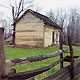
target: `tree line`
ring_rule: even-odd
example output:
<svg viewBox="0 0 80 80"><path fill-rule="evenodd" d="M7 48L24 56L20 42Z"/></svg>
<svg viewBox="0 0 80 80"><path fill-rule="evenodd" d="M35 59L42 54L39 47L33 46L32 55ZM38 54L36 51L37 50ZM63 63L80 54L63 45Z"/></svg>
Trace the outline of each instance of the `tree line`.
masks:
<svg viewBox="0 0 80 80"><path fill-rule="evenodd" d="M74 44L80 44L80 10L77 8L73 8L69 10L66 10L68 11L61 9L57 9L59 10L55 11L51 9L47 14L48 17L49 15L50 19L51 19L61 27L62 27L63 36L63 40L64 44L67 44L67 36L71 36L72 42Z"/></svg>

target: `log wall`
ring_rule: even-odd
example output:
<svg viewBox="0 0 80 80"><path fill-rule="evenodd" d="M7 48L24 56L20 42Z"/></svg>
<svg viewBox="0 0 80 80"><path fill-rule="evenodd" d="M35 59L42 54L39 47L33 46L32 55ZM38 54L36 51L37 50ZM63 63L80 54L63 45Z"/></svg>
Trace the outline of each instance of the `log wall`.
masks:
<svg viewBox="0 0 80 80"><path fill-rule="evenodd" d="M46 47L52 44L60 44L59 43L59 29L54 28L50 28L50 26L46 25L45 24L44 35L44 46ZM53 38L52 40L53 34L54 31L54 43L53 42ZM55 35L58 34L58 36Z"/></svg>
<svg viewBox="0 0 80 80"><path fill-rule="evenodd" d="M59 43L59 29L57 29L54 27L50 26L46 24L46 26L43 22L43 20L41 20L35 16L30 13L26 13L26 15L22 18L20 20L17 24L16 27L16 34L15 43L18 45L24 45L33 46L46 47L52 44L55 44ZM53 34L52 36L53 32L54 30L54 43L53 43L52 38ZM58 34L57 38L56 35L56 34Z"/></svg>
<svg viewBox="0 0 80 80"><path fill-rule="evenodd" d="M38 18L34 16L30 13L26 13L28 14L26 15L17 23L16 28L16 36L15 43L18 45L22 45L35 46L43 47L44 45L44 41L43 30L44 26L43 28L44 25L43 21Z"/></svg>

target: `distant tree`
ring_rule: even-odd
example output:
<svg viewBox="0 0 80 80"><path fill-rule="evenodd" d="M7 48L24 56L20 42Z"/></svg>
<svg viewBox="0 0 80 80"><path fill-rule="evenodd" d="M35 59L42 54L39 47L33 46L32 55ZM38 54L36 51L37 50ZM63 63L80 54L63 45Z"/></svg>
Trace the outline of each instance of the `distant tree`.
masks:
<svg viewBox="0 0 80 80"><path fill-rule="evenodd" d="M50 10L47 14L47 15L52 17L50 18L61 27L62 27L63 37L64 43L67 43L67 35L70 35L73 42L74 43L80 43L80 33L79 35L80 31L80 14L78 13L80 13L79 9L75 8L70 9L67 13L64 9L64 11L61 9L56 11L56 12L52 10Z"/></svg>
<svg viewBox="0 0 80 80"><path fill-rule="evenodd" d="M52 9L46 14L49 18L50 17L51 20L58 24L58 13L55 13Z"/></svg>
<svg viewBox="0 0 80 80"><path fill-rule="evenodd" d="M4 36L5 40L11 36L12 36L12 34L10 28L10 24L6 21L8 20L2 19L0 19L1 28L2 26L4 29Z"/></svg>
<svg viewBox="0 0 80 80"><path fill-rule="evenodd" d="M2 17L4 16L3 12L0 12L0 24L1 26L0 27L3 27L4 28L5 38L7 36L9 27L7 20Z"/></svg>
<svg viewBox="0 0 80 80"><path fill-rule="evenodd" d="M55 12L51 9L48 13L48 16L50 16L52 20L53 21L59 25L62 29L61 31L63 35L63 40L65 36L64 37L65 32L64 28L65 30L65 25L66 21L65 23L66 18L66 14L65 11L64 13L62 9L58 10ZM65 41L64 39L63 41Z"/></svg>
<svg viewBox="0 0 80 80"><path fill-rule="evenodd" d="M73 42L74 43L79 43L80 33L79 35L80 29L80 15L78 14L78 10L74 8L75 9L71 9L70 11L70 15L67 29L67 35L70 35Z"/></svg>
<svg viewBox="0 0 80 80"><path fill-rule="evenodd" d="M63 28L65 23L66 17L66 13L61 9L60 9L54 12L52 9L47 13L47 16L50 16L52 20L56 23L61 27Z"/></svg>

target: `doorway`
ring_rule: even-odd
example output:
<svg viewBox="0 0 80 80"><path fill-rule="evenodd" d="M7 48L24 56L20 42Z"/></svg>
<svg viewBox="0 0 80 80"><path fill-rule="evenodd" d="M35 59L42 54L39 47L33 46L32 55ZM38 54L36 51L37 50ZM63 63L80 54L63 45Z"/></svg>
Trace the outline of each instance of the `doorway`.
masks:
<svg viewBox="0 0 80 80"><path fill-rule="evenodd" d="M52 33L52 42L54 45L54 30Z"/></svg>

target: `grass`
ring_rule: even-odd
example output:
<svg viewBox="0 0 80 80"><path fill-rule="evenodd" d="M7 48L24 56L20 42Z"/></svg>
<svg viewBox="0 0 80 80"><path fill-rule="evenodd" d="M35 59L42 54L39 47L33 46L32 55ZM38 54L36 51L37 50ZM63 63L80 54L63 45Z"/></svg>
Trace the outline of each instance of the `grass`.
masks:
<svg viewBox="0 0 80 80"><path fill-rule="evenodd" d="M74 53L72 54L76 55L80 55L80 50L75 48L74 47L73 45L73 51ZM69 47L68 46L64 46L64 48L68 49L69 52ZM80 58L76 58L78 59L75 59L75 61L80 60ZM77 45L76 47L78 48Z"/></svg>
<svg viewBox="0 0 80 80"><path fill-rule="evenodd" d="M79 47L80 49L80 46L73 46L75 47Z"/></svg>
<svg viewBox="0 0 80 80"><path fill-rule="evenodd" d="M50 48L38 49L27 49L13 48L5 46L5 50L6 56L7 59L16 58L20 58L32 56L43 54L48 54L56 51L59 50L59 46L55 46ZM49 65L55 62L60 59L58 55L57 57L50 58L42 61L39 61L30 63L22 64L12 67L11 68L15 68L17 71L18 72L22 72L31 70L41 68ZM58 64L58 65L48 71L45 72L36 76L35 77L36 80L40 80L45 77L46 77L59 70L60 64ZM77 54L77 50L74 49L74 54L76 55ZM70 63L64 63L64 66L68 65ZM65 53L64 56L68 55L70 54ZM70 49L66 46L63 47L68 49ZM7 71L10 69L9 67L8 69L7 67Z"/></svg>

